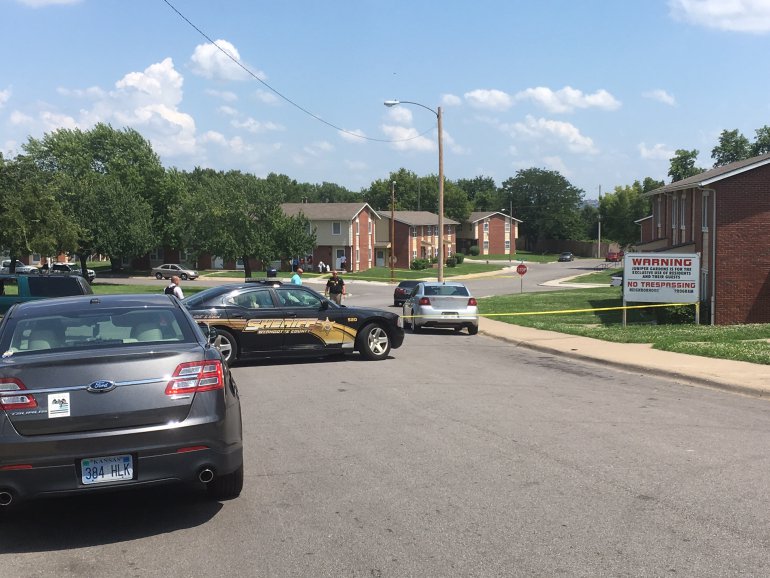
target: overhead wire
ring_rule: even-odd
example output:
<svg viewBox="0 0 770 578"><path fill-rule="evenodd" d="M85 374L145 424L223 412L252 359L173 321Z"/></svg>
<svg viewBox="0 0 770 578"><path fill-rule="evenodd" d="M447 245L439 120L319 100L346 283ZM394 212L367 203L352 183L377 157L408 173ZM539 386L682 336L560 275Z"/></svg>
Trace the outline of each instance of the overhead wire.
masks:
<svg viewBox="0 0 770 578"><path fill-rule="evenodd" d="M222 47L200 28L189 19L168 0L161 0L175 13L209 43L212 45L252 78L256 80L278 97L312 118L335 130L353 137L375 142L390 143L394 143L407 142L421 137L432 131L433 127L423 132L411 137L402 139L382 139L366 136L343 128L328 121L307 109L279 91L262 79L248 67Z"/></svg>

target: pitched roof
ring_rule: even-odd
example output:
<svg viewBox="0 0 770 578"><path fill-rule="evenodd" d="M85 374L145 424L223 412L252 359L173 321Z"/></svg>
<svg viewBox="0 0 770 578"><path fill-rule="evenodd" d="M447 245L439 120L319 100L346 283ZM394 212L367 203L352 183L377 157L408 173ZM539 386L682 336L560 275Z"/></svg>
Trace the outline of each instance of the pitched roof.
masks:
<svg viewBox="0 0 770 578"><path fill-rule="evenodd" d="M501 215L507 219L508 215L499 211L478 211L474 212L471 212L466 222L474 223L495 215ZM520 223L524 221L522 221L514 217L513 220Z"/></svg>
<svg viewBox="0 0 770 578"><path fill-rule="evenodd" d="M346 220L351 221L362 211L368 208L377 219L381 216L366 203L282 203L281 208L285 215L290 216L296 216L301 213L305 215L308 219L316 221L331 220Z"/></svg>
<svg viewBox="0 0 770 578"><path fill-rule="evenodd" d="M411 226L432 225L438 225L438 215L427 211L395 211L395 220ZM459 223L447 217L444 217L444 225L458 225ZM392 212L388 211L380 211L383 217L390 218Z"/></svg>
<svg viewBox="0 0 770 578"><path fill-rule="evenodd" d="M669 184L648 192L643 196L652 196L663 193L671 192L698 187L704 187L715 182L726 179L747 171L753 170L765 165L770 164L770 153L735 162L722 166L714 168L699 174Z"/></svg>

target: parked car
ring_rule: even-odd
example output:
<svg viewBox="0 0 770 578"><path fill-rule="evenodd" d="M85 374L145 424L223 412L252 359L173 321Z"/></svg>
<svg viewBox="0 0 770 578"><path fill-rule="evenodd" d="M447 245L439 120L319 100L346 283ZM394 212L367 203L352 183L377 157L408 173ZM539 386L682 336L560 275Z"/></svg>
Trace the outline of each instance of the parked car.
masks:
<svg viewBox="0 0 770 578"><path fill-rule="evenodd" d="M182 300L197 321L207 323L216 329L221 343L220 347L226 360L231 361L241 358L300 356L307 357L345 354L357 351L367 360L385 360L392 349L400 347L404 339L403 324L400 315L378 309L337 305L308 287L287 284L271 279L212 287Z"/></svg>
<svg viewBox="0 0 770 578"><path fill-rule="evenodd" d="M237 387L221 355L184 307L167 295L114 295L70 297L25 303L12 307L0 322L0 440L0 506L38 497L136 488L158 483L185 482L204 485L212 499L229 499L240 495L243 479L241 410Z"/></svg>
<svg viewBox="0 0 770 578"><path fill-rule="evenodd" d="M23 302L64 296L85 295L93 293L91 286L82 276L46 275L22 275L0 274L0 313L7 311L12 305Z"/></svg>
<svg viewBox="0 0 770 578"><path fill-rule="evenodd" d="M404 324L411 326L414 332L418 332L425 327L452 327L457 333L466 327L469 334L474 335L478 333L478 315L477 302L465 285L459 282L421 282L416 285L403 305Z"/></svg>
<svg viewBox="0 0 770 578"><path fill-rule="evenodd" d="M18 260L14 261L16 262L14 273L19 274L36 274L39 272L37 268L31 265L25 264ZM7 259L2 261L2 267L0 267L0 273L5 274L10 273L11 259Z"/></svg>
<svg viewBox="0 0 770 578"><path fill-rule="evenodd" d="M574 256L572 252L563 252L559 255L558 260L560 262L570 262L574 261Z"/></svg>
<svg viewBox="0 0 770 578"><path fill-rule="evenodd" d="M611 251L606 254L605 261L608 262L622 262L624 254L621 250L620 252Z"/></svg>
<svg viewBox="0 0 770 578"><path fill-rule="evenodd" d="M394 290L394 306L402 306L404 302L407 298L411 291L420 281L418 280L405 280L400 282Z"/></svg>
<svg viewBox="0 0 770 578"><path fill-rule="evenodd" d="M154 275L156 279L168 279L173 276L177 276L182 280L193 280L200 276L196 270L177 264L164 264L152 269L152 275Z"/></svg>
<svg viewBox="0 0 770 578"><path fill-rule="evenodd" d="M61 274L82 275L82 269L79 263L55 263L50 266L49 274ZM93 283L96 275L94 269L87 269L87 274L86 278L88 279L89 283Z"/></svg>

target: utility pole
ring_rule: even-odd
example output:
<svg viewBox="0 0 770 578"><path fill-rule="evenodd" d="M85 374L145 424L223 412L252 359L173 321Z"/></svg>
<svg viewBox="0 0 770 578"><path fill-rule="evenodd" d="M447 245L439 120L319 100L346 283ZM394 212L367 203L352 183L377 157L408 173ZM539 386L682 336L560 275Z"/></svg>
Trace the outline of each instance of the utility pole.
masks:
<svg viewBox="0 0 770 578"><path fill-rule="evenodd" d="M395 187L396 181L391 181L391 206L390 239L390 254L389 258L390 262L390 282L395 283L395 270L394 272L395 264Z"/></svg>
<svg viewBox="0 0 770 578"><path fill-rule="evenodd" d="M601 185L599 185L599 192L598 215L598 241L597 254L597 258L601 258Z"/></svg>

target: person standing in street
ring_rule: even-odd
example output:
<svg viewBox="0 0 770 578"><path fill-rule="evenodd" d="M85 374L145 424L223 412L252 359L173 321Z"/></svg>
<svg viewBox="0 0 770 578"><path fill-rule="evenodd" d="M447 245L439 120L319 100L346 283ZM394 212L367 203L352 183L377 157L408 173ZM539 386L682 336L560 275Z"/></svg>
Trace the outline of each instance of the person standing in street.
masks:
<svg viewBox="0 0 770 578"><path fill-rule="evenodd" d="M302 280L301 276L304 272L302 268L298 267L295 272L293 276L291 278L291 283L295 285L302 285Z"/></svg>
<svg viewBox="0 0 770 578"><path fill-rule="evenodd" d="M331 276L327 282L324 294L337 304L341 306L342 299L345 294L345 283L343 279L339 277L337 271L333 269Z"/></svg>
<svg viewBox="0 0 770 578"><path fill-rule="evenodd" d="M177 276L172 276L170 279L170 283L165 289L163 293L173 295L179 299L184 299L184 295L180 285L181 285L181 279Z"/></svg>

